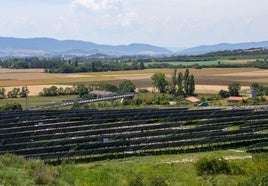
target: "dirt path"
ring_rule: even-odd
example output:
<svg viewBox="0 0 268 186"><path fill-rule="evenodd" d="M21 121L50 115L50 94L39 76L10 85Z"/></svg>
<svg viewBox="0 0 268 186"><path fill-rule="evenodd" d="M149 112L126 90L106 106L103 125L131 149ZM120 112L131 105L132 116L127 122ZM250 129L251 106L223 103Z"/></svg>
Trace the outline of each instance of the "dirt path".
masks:
<svg viewBox="0 0 268 186"><path fill-rule="evenodd" d="M223 158L226 160L234 160L241 159L239 160L248 159L252 159L252 156L251 155L247 155L245 156L224 156ZM190 163L198 161L196 160L198 159L184 158L186 159L177 160L166 162L163 163L170 163L168 164L175 163Z"/></svg>

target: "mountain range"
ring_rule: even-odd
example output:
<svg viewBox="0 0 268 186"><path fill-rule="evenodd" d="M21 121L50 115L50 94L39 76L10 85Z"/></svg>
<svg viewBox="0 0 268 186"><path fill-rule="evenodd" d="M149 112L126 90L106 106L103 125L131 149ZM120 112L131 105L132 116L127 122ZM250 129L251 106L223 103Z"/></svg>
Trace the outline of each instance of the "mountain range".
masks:
<svg viewBox="0 0 268 186"><path fill-rule="evenodd" d="M135 43L127 45L119 45L115 46L111 45L103 45L90 42L75 40L58 40L50 38L27 38L29 39L22 38L0 37L0 56L26 56L37 55L42 56L46 55L50 56L63 55L90 55L98 53L108 54L113 55L136 55L145 54L149 55L166 54L171 54L171 51L163 47L154 46L152 45Z"/></svg>
<svg viewBox="0 0 268 186"><path fill-rule="evenodd" d="M263 41L259 42L254 42L236 43L232 43L234 44L228 43L222 43L214 45L202 45L195 47L190 48L182 50L177 52L177 54L186 55L194 55L207 53L212 52L227 50L236 50L241 49L260 48L268 48L268 41Z"/></svg>
<svg viewBox="0 0 268 186"><path fill-rule="evenodd" d="M130 55L193 55L224 50L234 50L238 49L259 48L259 47L268 48L268 41L257 42L237 43L232 44L228 43L224 43L213 45L203 45L174 52L164 47L155 46L147 44L139 43L135 43L127 45L106 45L98 44L90 42L75 40L60 40L49 38L24 38L4 37L0 37L0 57L17 57L40 56L89 56L97 54L106 54L111 56Z"/></svg>

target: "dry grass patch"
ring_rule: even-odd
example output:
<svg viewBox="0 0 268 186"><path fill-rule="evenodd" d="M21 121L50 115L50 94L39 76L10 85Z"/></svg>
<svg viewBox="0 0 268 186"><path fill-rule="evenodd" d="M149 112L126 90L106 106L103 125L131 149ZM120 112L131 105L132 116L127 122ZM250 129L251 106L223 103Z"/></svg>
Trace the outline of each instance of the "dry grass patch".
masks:
<svg viewBox="0 0 268 186"><path fill-rule="evenodd" d="M210 93L217 94L218 94L220 90L228 90L228 86L214 85L196 85L195 88L196 92L199 93L212 94ZM241 86L241 91L245 91L250 90L250 87L248 86Z"/></svg>
<svg viewBox="0 0 268 186"><path fill-rule="evenodd" d="M232 63L245 64L243 63L253 62L257 60L255 59L241 59L233 60L221 59L223 60L218 60L222 62Z"/></svg>

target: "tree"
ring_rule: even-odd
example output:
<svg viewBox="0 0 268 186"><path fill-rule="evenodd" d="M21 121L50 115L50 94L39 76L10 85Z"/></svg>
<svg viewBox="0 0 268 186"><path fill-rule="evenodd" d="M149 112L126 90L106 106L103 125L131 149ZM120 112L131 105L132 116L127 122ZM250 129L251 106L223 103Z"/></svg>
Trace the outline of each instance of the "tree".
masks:
<svg viewBox="0 0 268 186"><path fill-rule="evenodd" d="M263 96L264 88L263 86L258 84L259 83L252 83L251 86L251 88L253 92L253 94L256 94L253 96Z"/></svg>
<svg viewBox="0 0 268 186"><path fill-rule="evenodd" d="M98 86L99 91L100 90L113 92L117 92L118 91L118 87L115 85L108 83L99 83Z"/></svg>
<svg viewBox="0 0 268 186"><path fill-rule="evenodd" d="M180 72L178 74L177 80L177 84L178 88L177 91L177 95L183 95L184 97L185 94L183 90L183 74L184 73Z"/></svg>
<svg viewBox="0 0 268 186"><path fill-rule="evenodd" d="M49 88L43 88L43 91L38 94L41 96L57 96L58 94L58 88L56 86L52 86Z"/></svg>
<svg viewBox="0 0 268 186"><path fill-rule="evenodd" d="M3 111L9 111L22 110L22 108L21 104L13 102L9 102L11 103L6 103L6 104L0 107L0 110Z"/></svg>
<svg viewBox="0 0 268 186"><path fill-rule="evenodd" d="M229 92L224 90L220 90L219 92L219 96L222 98L226 98L230 96L230 93Z"/></svg>
<svg viewBox="0 0 268 186"><path fill-rule="evenodd" d="M20 88L13 88L12 90L7 93L8 98L17 98L20 93Z"/></svg>
<svg viewBox="0 0 268 186"><path fill-rule="evenodd" d="M176 94L177 90L176 92L177 83L178 85L177 80L178 82L177 77L177 69L174 69L171 80L170 93L171 94Z"/></svg>
<svg viewBox="0 0 268 186"><path fill-rule="evenodd" d="M79 84L77 87L77 92L78 90L79 97L82 97L89 94L89 89L83 84Z"/></svg>
<svg viewBox="0 0 268 186"><path fill-rule="evenodd" d="M58 95L66 95L66 92L64 88L63 87L59 87L61 88L58 88Z"/></svg>
<svg viewBox="0 0 268 186"><path fill-rule="evenodd" d="M6 89L5 88L0 88L0 99L3 99L7 96L5 95Z"/></svg>
<svg viewBox="0 0 268 186"><path fill-rule="evenodd" d="M166 77L164 73L155 73L151 78L153 81L153 86L159 90L161 94L162 93L165 93L166 91L166 87L168 84L168 80L167 82Z"/></svg>
<svg viewBox="0 0 268 186"><path fill-rule="evenodd" d="M235 83L232 83L228 85L228 89L230 94L230 96L239 96L239 92L241 89L241 85L239 83L233 82Z"/></svg>
<svg viewBox="0 0 268 186"><path fill-rule="evenodd" d="M195 90L195 80L193 75L191 74L187 80L188 82L187 83L188 85L187 90L186 94L187 92L187 95L191 95L192 96L194 94Z"/></svg>
<svg viewBox="0 0 268 186"><path fill-rule="evenodd" d="M189 70L190 69L186 69L184 74L183 77L183 85L184 91L186 95L191 95L191 97L194 93L195 89L195 80L193 74L190 75Z"/></svg>
<svg viewBox="0 0 268 186"><path fill-rule="evenodd" d="M131 92L135 92L135 86L130 80L126 80L122 82L119 86L119 89L118 87L119 92L124 93Z"/></svg>
<svg viewBox="0 0 268 186"><path fill-rule="evenodd" d="M23 86L20 92L20 97L23 98L27 97L27 96L29 92L28 88L26 87L28 86L24 86L24 88Z"/></svg>
<svg viewBox="0 0 268 186"><path fill-rule="evenodd" d="M140 70L144 70L145 68L144 62L140 62Z"/></svg>
<svg viewBox="0 0 268 186"><path fill-rule="evenodd" d="M186 69L183 76L183 84L184 90L186 93L187 95L188 83L189 73L189 69Z"/></svg>
<svg viewBox="0 0 268 186"><path fill-rule="evenodd" d="M71 110L75 110L80 109L80 104L76 101L75 100L72 106L71 105Z"/></svg>

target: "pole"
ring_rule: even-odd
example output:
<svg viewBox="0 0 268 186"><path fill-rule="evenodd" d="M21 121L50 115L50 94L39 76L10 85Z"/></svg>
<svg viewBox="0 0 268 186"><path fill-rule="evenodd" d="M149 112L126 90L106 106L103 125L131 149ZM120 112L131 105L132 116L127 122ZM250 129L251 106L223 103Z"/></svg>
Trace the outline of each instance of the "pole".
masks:
<svg viewBox="0 0 268 186"><path fill-rule="evenodd" d="M25 96L26 99L26 110L30 109L29 108L28 97L28 89L26 84L26 88L25 86L26 90L25 89L26 98Z"/></svg>

